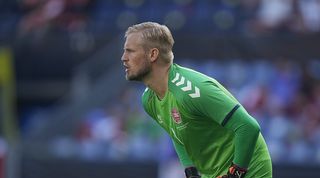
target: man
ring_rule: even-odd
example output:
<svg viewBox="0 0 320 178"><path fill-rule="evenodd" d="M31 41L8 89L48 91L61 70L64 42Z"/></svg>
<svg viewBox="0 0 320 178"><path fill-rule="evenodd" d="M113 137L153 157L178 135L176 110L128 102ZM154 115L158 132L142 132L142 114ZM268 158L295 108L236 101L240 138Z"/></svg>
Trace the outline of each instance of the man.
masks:
<svg viewBox="0 0 320 178"><path fill-rule="evenodd" d="M124 46L124 51L122 59L126 74L126 79L132 81L142 81L147 87L142 97L143 105L146 112L162 127L168 132L171 137L180 161L185 168L185 173L187 178L214 178L218 177L227 178L268 178L272 177L272 169L271 160L264 140L260 132L260 128L258 124L226 89L214 79L193 70L185 68L173 63L173 54L172 49L174 41L170 31L166 26L151 22L146 22L129 27L125 35L126 40Z"/></svg>

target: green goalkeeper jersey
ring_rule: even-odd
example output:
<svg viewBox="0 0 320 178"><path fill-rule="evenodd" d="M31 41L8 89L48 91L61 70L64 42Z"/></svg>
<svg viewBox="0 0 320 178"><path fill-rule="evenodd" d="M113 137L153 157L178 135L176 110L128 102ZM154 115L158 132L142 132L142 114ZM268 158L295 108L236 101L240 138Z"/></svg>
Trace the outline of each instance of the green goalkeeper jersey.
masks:
<svg viewBox="0 0 320 178"><path fill-rule="evenodd" d="M155 92L147 88L143 94L142 99L143 105L145 110L171 137L181 162L185 166L195 165L200 173L209 177L214 177L225 174L232 162L249 170L246 177L271 177L271 160L264 140L260 132L260 128L257 122L252 118L232 95L220 84L216 80L205 75L190 69L182 67L176 64L172 64L169 71L168 86L168 90L163 98L160 101Z"/></svg>

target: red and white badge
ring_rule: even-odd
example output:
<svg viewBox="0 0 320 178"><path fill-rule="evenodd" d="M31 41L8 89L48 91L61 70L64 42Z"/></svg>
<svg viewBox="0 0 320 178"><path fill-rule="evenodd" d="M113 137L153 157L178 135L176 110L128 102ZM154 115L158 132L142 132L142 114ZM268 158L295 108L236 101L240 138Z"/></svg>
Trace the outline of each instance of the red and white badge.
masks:
<svg viewBox="0 0 320 178"><path fill-rule="evenodd" d="M176 108L173 108L171 112L172 119L173 119L175 123L180 124L182 122L180 114Z"/></svg>

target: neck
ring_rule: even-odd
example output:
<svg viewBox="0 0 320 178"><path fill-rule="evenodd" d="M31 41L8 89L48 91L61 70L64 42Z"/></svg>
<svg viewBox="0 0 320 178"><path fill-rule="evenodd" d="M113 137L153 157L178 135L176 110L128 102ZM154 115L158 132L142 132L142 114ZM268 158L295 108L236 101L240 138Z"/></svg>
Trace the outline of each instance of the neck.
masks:
<svg viewBox="0 0 320 178"><path fill-rule="evenodd" d="M159 99L163 99L168 89L168 83L170 64L169 66L161 67L155 67L153 68L151 73L150 74L147 78L143 80L143 82L145 85L156 93Z"/></svg>

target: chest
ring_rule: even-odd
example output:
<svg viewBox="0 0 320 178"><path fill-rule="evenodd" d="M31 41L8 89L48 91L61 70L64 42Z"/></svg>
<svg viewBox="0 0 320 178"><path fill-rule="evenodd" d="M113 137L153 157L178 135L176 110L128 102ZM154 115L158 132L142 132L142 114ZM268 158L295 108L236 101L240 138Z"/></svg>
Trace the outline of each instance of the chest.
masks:
<svg viewBox="0 0 320 178"><path fill-rule="evenodd" d="M184 139L188 132L192 131L196 123L195 120L199 120L193 116L192 117L192 112L188 112L181 103L172 96L168 96L167 100L159 102L160 101L154 101L153 104L153 119L163 128L167 131L171 137L176 139L178 141L183 142Z"/></svg>
<svg viewBox="0 0 320 178"><path fill-rule="evenodd" d="M185 116L181 111L181 106L176 100L172 99L166 101L161 103L159 102L157 103L156 101L154 104L154 111L156 118L154 118L159 124L167 130L168 127L173 128L175 128L179 126L185 122L186 120Z"/></svg>

